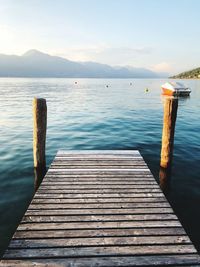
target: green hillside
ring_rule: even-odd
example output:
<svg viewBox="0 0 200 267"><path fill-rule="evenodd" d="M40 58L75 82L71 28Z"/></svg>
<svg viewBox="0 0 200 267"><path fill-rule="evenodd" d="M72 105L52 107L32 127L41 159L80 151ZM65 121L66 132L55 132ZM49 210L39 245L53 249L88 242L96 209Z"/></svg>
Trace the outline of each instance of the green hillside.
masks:
<svg viewBox="0 0 200 267"><path fill-rule="evenodd" d="M200 79L200 68L198 68L185 72L179 74L171 77L172 78L179 79L177 78L182 79Z"/></svg>

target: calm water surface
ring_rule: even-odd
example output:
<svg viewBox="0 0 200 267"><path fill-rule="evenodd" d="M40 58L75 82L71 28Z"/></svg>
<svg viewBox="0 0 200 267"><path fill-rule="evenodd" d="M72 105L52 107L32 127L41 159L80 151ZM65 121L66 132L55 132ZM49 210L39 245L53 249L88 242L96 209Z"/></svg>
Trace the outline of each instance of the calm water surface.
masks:
<svg viewBox="0 0 200 267"><path fill-rule="evenodd" d="M75 79L28 79L0 78L0 85L0 221L0 248L1 252L5 249L12 235L31 200L33 193L34 183L32 149L32 97L42 97L47 99L48 111L47 154L47 163L50 164L58 149L138 149L158 181L162 127L163 105L160 93L160 85L165 81L159 80L95 79L79 79L75 85ZM170 184L171 189L168 198L183 225L198 249L200 248L200 153L200 81L188 80L184 83L191 87L192 93L190 97L179 99L179 106L176 127L172 176ZM148 87L149 91L144 90Z"/></svg>

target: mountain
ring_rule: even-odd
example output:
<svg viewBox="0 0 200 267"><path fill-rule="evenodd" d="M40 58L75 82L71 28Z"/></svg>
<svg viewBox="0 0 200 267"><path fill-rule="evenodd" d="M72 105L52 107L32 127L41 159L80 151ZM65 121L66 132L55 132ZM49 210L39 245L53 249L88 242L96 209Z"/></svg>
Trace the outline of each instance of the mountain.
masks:
<svg viewBox="0 0 200 267"><path fill-rule="evenodd" d="M80 78L154 78L167 77L167 73L156 73L150 70L141 68L123 67L114 67L104 64L93 62L76 62L65 59L61 57L53 56L41 52L36 50L30 50L21 56L11 55L6 55L0 54L0 77L57 77Z"/></svg>
<svg viewBox="0 0 200 267"><path fill-rule="evenodd" d="M181 73L177 75L171 77L171 78L178 79L196 79L200 78L200 68L195 68L195 69Z"/></svg>

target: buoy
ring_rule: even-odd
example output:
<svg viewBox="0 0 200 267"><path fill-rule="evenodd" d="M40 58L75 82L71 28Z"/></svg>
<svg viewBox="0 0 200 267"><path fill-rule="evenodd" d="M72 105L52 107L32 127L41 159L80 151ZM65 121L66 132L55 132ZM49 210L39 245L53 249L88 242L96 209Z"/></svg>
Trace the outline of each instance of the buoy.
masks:
<svg viewBox="0 0 200 267"><path fill-rule="evenodd" d="M146 87L145 92L148 92L150 90L147 88Z"/></svg>
<svg viewBox="0 0 200 267"><path fill-rule="evenodd" d="M110 86L106 85L107 88Z"/></svg>
<svg viewBox="0 0 200 267"><path fill-rule="evenodd" d="M130 85L132 85L132 82L130 82Z"/></svg>
<svg viewBox="0 0 200 267"><path fill-rule="evenodd" d="M77 84L77 81L74 83Z"/></svg>

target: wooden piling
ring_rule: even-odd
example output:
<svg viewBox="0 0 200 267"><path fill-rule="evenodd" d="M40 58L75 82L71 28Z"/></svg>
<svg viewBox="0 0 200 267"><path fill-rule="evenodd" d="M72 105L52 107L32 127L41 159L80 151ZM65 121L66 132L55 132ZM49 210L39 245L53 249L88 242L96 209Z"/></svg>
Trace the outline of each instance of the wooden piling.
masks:
<svg viewBox="0 0 200 267"><path fill-rule="evenodd" d="M171 174L171 164L170 167L166 168L160 167L159 174L159 183L160 187L166 196L170 192L170 188Z"/></svg>
<svg viewBox="0 0 200 267"><path fill-rule="evenodd" d="M172 98L166 98L164 101L164 109L163 122L162 141L161 156L160 167L165 168L170 168L172 159L173 152L174 136L176 119L177 115L178 103L178 99Z"/></svg>
<svg viewBox="0 0 200 267"><path fill-rule="evenodd" d="M46 166L45 152L46 138L47 118L47 111L46 100L41 98L34 98L33 103L33 121L34 125L33 132L33 150L34 164L34 168L45 168Z"/></svg>
<svg viewBox="0 0 200 267"><path fill-rule="evenodd" d="M47 170L45 165L44 167L40 168L34 168L34 191L36 192L38 189L40 185L43 180L44 176L45 177Z"/></svg>

